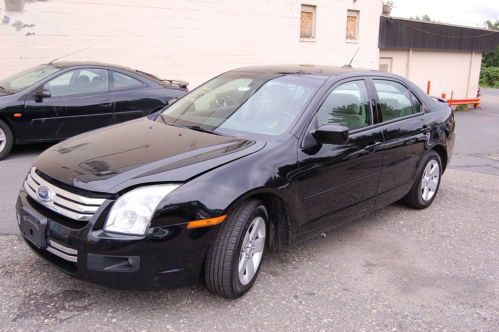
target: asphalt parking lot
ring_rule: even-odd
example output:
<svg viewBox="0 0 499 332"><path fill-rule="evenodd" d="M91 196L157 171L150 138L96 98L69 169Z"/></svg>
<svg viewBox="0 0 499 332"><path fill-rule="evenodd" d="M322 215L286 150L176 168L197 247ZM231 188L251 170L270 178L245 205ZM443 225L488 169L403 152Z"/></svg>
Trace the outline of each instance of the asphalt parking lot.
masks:
<svg viewBox="0 0 499 332"><path fill-rule="evenodd" d="M57 271L30 252L18 235L14 211L16 194L34 157L48 146L32 146L16 149L8 159L0 162L0 330L65 330L69 329L113 331L200 330L322 330L389 331L404 330L499 331L499 90L484 90L481 110L457 113L457 137L453 160L443 179L438 198L430 208L418 212L399 205L393 205L377 213L309 242L267 256L257 283L249 293L237 300L225 300L211 295L200 285L181 289L152 292L124 291L112 290L75 280Z"/></svg>

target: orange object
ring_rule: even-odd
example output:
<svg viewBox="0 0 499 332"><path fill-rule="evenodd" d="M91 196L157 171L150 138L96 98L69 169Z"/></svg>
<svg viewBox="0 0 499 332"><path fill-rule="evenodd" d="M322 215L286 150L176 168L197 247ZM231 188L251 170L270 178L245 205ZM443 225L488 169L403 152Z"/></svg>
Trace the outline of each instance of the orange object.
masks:
<svg viewBox="0 0 499 332"><path fill-rule="evenodd" d="M430 95L430 92L431 82L429 79L427 82L427 94Z"/></svg>
<svg viewBox="0 0 499 332"><path fill-rule="evenodd" d="M205 227L213 226L221 223L226 220L227 215L222 215L222 216L214 218L198 220L188 222L187 227L189 229Z"/></svg>
<svg viewBox="0 0 499 332"><path fill-rule="evenodd" d="M453 99L447 100L447 103L450 105L470 105L470 104L474 106L474 108L480 107L480 98L472 98L470 99Z"/></svg>
<svg viewBox="0 0 499 332"><path fill-rule="evenodd" d="M15 113L12 115L16 118L19 118L23 116L22 113Z"/></svg>

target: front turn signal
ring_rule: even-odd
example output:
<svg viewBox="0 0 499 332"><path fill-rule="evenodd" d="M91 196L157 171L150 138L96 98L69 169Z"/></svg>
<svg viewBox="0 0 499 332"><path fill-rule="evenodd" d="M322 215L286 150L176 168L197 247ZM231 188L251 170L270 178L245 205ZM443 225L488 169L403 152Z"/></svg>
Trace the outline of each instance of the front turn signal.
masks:
<svg viewBox="0 0 499 332"><path fill-rule="evenodd" d="M213 226L221 223L226 220L227 215L223 215L223 216L207 219L197 220L188 222L187 227L187 229L189 229L205 227Z"/></svg>

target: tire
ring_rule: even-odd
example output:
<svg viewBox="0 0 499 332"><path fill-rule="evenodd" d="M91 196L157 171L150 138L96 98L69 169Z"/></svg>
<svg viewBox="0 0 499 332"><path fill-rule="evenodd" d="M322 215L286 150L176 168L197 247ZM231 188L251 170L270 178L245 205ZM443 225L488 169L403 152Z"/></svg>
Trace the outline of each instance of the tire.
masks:
<svg viewBox="0 0 499 332"><path fill-rule="evenodd" d="M13 136L12 132L10 128L4 121L0 120L0 160L4 159L10 152L12 148L13 144Z"/></svg>
<svg viewBox="0 0 499 332"><path fill-rule="evenodd" d="M402 200L405 204L416 209L424 209L431 205L437 195L441 180L442 174L442 166L441 159L438 153L434 151L430 151L424 158L421 164L412 188L409 192ZM438 165L437 169L432 168ZM428 174L432 169L433 171Z"/></svg>
<svg viewBox="0 0 499 332"><path fill-rule="evenodd" d="M208 250L205 265L205 280L207 287L210 292L226 298L238 298L248 291L254 283L261 267L267 245L268 223L268 213L263 203L257 200L251 200L246 202L230 214L226 221L222 224ZM255 240L251 240L251 231L256 231ZM239 269L239 265L244 266L241 275ZM243 243L246 247L243 252ZM254 274L250 275L254 270Z"/></svg>

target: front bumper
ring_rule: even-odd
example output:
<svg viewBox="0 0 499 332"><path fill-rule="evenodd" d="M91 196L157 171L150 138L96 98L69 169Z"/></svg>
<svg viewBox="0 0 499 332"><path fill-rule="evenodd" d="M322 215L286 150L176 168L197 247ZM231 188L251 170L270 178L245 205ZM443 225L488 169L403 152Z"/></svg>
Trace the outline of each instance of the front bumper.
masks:
<svg viewBox="0 0 499 332"><path fill-rule="evenodd" d="M88 222L71 223L39 204L22 189L17 200L16 209L19 223L21 217L31 216L46 223L39 239L35 241L25 236L26 243L38 254L60 270L72 276L114 288L153 289L182 287L196 283L201 273L206 251L214 230L210 228L188 230L184 224L153 228L145 238L107 233L95 226L99 224L99 219L111 205L104 204L94 218ZM20 233L29 231L24 227Z"/></svg>

